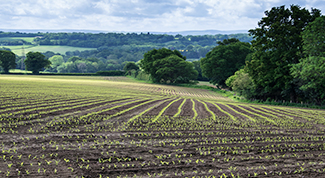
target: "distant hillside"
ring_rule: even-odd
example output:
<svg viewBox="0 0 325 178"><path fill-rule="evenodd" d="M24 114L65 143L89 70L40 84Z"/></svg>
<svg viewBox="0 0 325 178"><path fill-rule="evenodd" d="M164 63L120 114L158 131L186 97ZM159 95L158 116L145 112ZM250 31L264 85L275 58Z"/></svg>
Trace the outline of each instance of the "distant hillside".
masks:
<svg viewBox="0 0 325 178"><path fill-rule="evenodd" d="M228 31L211 30L206 30L202 31L187 31L171 32L149 32L155 34L160 34L175 35L179 34L184 36L191 35L200 35L200 36L204 35L208 35L227 34L227 35L231 34L248 33L248 30L244 30Z"/></svg>
<svg viewBox="0 0 325 178"><path fill-rule="evenodd" d="M58 30L38 29L32 29L34 30L26 29L0 29L0 31L7 32L11 32L30 33L48 33L74 33L72 32L81 33L91 33L95 34L100 33L125 33L123 34L132 33L139 33L137 34L143 33L160 34L174 35L174 36L178 34L185 36L190 35L208 35L225 34L230 35L228 34L248 33L248 30L234 30L230 31L210 30L201 30L183 31L159 32L145 31L141 32L137 31L131 32L133 31L113 31L93 30L76 30L66 29Z"/></svg>
<svg viewBox="0 0 325 178"><path fill-rule="evenodd" d="M59 66L49 69L50 72L96 72L102 70L121 70L128 61L136 62L142 59L144 54L148 51L154 49L167 48L173 50L177 50L186 57L188 61L198 60L206 56L209 51L216 46L218 41L222 41L225 39L235 38L243 42L250 42L252 38L248 33L226 34L219 34L227 32L214 30L200 31L168 32L167 34L159 34L158 32L128 33L119 33L115 32L105 33L99 33L95 31L79 31L67 32L70 30L62 30L59 32L38 32L32 33L28 30L17 32L0 32L0 48L12 50L16 55L21 56L30 51L41 52L48 58L57 55L62 55L64 63ZM23 69L22 63L22 59L17 59L17 69ZM241 31L232 31L236 33Z"/></svg>

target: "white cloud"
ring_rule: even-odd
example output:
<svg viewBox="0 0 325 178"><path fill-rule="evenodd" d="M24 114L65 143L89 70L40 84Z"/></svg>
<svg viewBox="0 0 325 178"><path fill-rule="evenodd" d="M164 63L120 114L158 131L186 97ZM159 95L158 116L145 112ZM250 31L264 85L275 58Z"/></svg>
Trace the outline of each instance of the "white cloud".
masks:
<svg viewBox="0 0 325 178"><path fill-rule="evenodd" d="M238 30L256 28L258 21L264 16L264 11L269 10L273 7L284 5L288 7L292 4L297 4L310 10L311 7L321 9L325 9L325 5L324 1L314 0L301 0L297 1L281 0L216 0L54 0L2 0L0 7L0 20L1 28L14 29L87 29L113 31L173 31L196 30L212 29L223 30Z"/></svg>

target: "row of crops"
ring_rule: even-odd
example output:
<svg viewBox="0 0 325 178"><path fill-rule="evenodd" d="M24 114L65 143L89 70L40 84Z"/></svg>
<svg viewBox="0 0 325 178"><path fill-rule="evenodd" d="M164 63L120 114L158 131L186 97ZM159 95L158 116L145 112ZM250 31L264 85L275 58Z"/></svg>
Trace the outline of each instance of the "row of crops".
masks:
<svg viewBox="0 0 325 178"><path fill-rule="evenodd" d="M308 109L237 103L209 91L187 88L136 83L126 80L107 80L99 78L31 77L22 77L0 76L0 133L0 177L139 177L286 177L312 176L317 177L325 174L325 151L324 134L325 111Z"/></svg>

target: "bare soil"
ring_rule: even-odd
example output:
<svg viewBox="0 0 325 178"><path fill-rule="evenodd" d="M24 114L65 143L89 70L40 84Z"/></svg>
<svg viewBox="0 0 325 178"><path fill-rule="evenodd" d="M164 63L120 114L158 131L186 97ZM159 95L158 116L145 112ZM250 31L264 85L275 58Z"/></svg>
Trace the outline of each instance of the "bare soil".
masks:
<svg viewBox="0 0 325 178"><path fill-rule="evenodd" d="M180 106L184 99L181 99L177 101L170 105L171 106L167 108L163 114L164 116L168 116L171 117L175 115L178 111L179 106Z"/></svg>
<svg viewBox="0 0 325 178"><path fill-rule="evenodd" d="M151 122L153 118L172 101L167 98L159 100L146 99L133 103L125 104L135 100L123 101L131 98L124 98L118 100L102 102L74 109L66 109L61 112L54 112L32 118L13 118L8 117L1 118L0 133L1 150L0 155L0 177L84 177L88 178L109 177L219 177L233 177L324 177L325 157L324 149L325 129L318 124L309 121L301 117L279 118L277 124L273 124L266 122L255 123L222 104L217 104L221 109L236 117L235 122L209 102L205 102L210 110L217 116L217 121L209 118L211 116L202 103L195 100L195 109L199 116L193 120L192 101L188 98L183 106L180 117L172 118L177 112L182 99L170 105L162 115L169 116L158 122ZM95 112L115 106L122 106L97 115L81 119L81 117L89 113L83 111ZM159 105L146 113L144 117L129 121L128 119L159 103ZM232 108L241 113L256 117L233 105L229 104ZM264 108L271 114L278 115L287 115L271 109ZM119 115L115 114L138 105L140 105ZM258 113L245 104L244 108L252 112ZM121 102L110 105L105 104L117 101ZM71 113L70 117L62 116ZM117 116L108 119L112 114ZM151 101L141 106L145 101ZM253 109L260 110L255 105Z"/></svg>
<svg viewBox="0 0 325 178"><path fill-rule="evenodd" d="M182 110L180 114L180 116L187 117L193 117L194 115L194 113L192 109L193 105L191 100L189 99L188 98L182 107L181 110Z"/></svg>

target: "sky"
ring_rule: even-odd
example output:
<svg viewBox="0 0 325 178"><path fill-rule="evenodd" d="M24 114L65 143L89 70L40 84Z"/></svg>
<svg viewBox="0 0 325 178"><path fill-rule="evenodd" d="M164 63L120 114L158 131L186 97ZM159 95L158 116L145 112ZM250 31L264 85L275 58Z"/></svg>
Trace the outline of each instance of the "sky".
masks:
<svg viewBox="0 0 325 178"><path fill-rule="evenodd" d="M256 28L258 23L264 15L265 10L269 10L273 7L278 7L285 4L287 8L292 4L298 5L309 10L313 7L321 10L325 15L325 0L300 0L296 1L284 0L0 0L0 29L38 29L59 30L63 29L82 30L97 30L109 32L170 32L181 31L204 30L221 30L225 31L234 30L247 30Z"/></svg>

